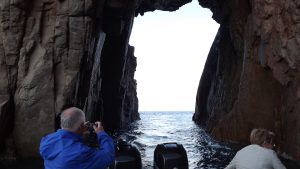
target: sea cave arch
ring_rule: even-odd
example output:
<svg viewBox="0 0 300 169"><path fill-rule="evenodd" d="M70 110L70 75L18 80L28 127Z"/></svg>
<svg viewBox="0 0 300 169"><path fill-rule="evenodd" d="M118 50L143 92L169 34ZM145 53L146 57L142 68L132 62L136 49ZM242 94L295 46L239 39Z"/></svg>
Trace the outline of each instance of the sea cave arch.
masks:
<svg viewBox="0 0 300 169"><path fill-rule="evenodd" d="M38 156L38 148L41 137L48 133L55 131L57 124L56 120L63 107L74 105L82 108L86 113L88 120L102 120L107 128L111 130L124 127L139 118L138 113L138 100L136 96L136 83L133 77L136 65L134 50L128 43L134 18L137 15L156 10L174 11L192 0L102 0L98 1L88 0L32 0L6 0L0 2L0 78L0 146L1 160L12 156L24 158ZM295 159L300 160L300 130L299 83L299 62L300 45L299 9L300 5L297 0L286 2L282 0L275 1L265 0L243 1L227 0L199 0L199 4L205 8L209 8L213 13L213 19L220 24L220 28L212 45L199 86L195 109L194 120L219 139L235 141L241 143L247 143L249 131L255 127L263 127L273 130L278 134L277 141L281 151L286 153Z"/></svg>

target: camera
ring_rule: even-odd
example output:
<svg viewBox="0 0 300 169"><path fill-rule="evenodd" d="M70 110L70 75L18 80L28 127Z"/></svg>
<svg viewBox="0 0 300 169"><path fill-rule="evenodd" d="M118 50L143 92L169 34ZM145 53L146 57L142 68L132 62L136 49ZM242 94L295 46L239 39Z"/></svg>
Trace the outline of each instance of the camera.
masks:
<svg viewBox="0 0 300 169"><path fill-rule="evenodd" d="M94 126L97 127L97 124L89 122L88 121L85 125L87 128L89 132L94 132L94 127L93 129Z"/></svg>
<svg viewBox="0 0 300 169"><path fill-rule="evenodd" d="M88 122L84 125L87 127L88 133L85 137L84 142L85 140L85 142L89 147L98 148L99 148L99 144L97 138L97 134L95 133L94 126L98 127L97 126L97 124L89 122Z"/></svg>

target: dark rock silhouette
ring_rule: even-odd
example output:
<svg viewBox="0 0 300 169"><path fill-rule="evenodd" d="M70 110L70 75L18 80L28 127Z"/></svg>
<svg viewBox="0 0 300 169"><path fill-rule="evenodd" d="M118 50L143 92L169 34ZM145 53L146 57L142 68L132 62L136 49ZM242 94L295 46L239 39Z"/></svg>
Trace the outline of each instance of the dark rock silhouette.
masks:
<svg viewBox="0 0 300 169"><path fill-rule="evenodd" d="M91 121L102 120L106 129L110 131L125 127L133 121L139 118L138 111L138 100L136 94L136 82L133 78L136 66L136 59L134 55L134 49L128 43L135 16L150 11L158 10L175 11L191 0L38 0L1 0L0 6L0 160L13 160L20 158L38 157L38 148L41 137L56 130L59 126L59 114L63 108L70 106L78 106L86 112L87 119ZM300 42L300 4L298 0L285 1L259 0L250 1L246 0L235 1L231 0L199 0L199 4L213 12L213 18L220 24L220 28L210 51L199 86L194 120L219 139L243 143L247 143L250 130L255 127L263 127L277 132L279 149L296 159L300 160L300 109L299 64Z"/></svg>

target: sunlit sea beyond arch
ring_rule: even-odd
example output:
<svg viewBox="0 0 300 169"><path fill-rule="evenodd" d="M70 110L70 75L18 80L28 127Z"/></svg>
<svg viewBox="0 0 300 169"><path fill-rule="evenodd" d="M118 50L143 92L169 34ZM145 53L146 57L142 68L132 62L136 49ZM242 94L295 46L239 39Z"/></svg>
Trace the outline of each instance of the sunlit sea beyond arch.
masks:
<svg viewBox="0 0 300 169"><path fill-rule="evenodd" d="M236 151L236 149L224 143L217 142L213 139L202 129L192 121L193 112L180 111L174 112L163 111L159 112L159 111L152 112L140 112L141 120L137 121L131 125L129 129L120 133L119 138L121 138L136 146L141 153L142 158L143 168L148 169L153 169L153 156L154 150L157 144L169 142L176 142L183 145L187 152L189 163L189 169L220 169L225 167L233 157Z"/></svg>

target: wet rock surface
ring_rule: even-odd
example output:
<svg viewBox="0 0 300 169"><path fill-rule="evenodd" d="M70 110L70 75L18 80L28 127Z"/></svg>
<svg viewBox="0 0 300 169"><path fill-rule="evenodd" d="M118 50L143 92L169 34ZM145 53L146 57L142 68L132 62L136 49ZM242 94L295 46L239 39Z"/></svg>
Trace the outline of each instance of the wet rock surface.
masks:
<svg viewBox="0 0 300 169"><path fill-rule="evenodd" d="M1 0L0 6L0 160L14 160L31 157L38 157L38 148L41 137L56 130L59 126L59 114L64 107L77 106L83 109L86 113L87 119L91 121L102 120L107 130L111 131L125 127L133 121L139 118L138 111L138 100L136 96L136 82L133 78L136 65L136 59L133 53L135 49L128 45L131 30L135 16L150 11L158 10L175 11L191 0L166 0L112 0L108 1L102 0ZM221 25L207 60L199 86L194 120L219 139L247 144L249 132L255 127L263 127L274 131L278 136L276 141L280 152L284 152L295 159L300 160L300 113L299 61L300 45L300 17L299 13L300 4L298 0L292 0L287 2L283 0L243 0L239 1L231 0L199 0L199 4L213 12L213 18Z"/></svg>
<svg viewBox="0 0 300 169"><path fill-rule="evenodd" d="M237 1L232 0L220 1L213 1L199 0L200 5L204 7L210 8L213 13L213 18L220 23L220 29L208 57L198 90L196 108L196 112L193 119L198 122L219 139L247 144L250 131L254 128L261 127L273 130L277 135L277 140L278 150L287 154L295 159L300 160L300 127L299 122L300 118L299 85L299 72L300 32L299 34L300 14L299 1L293 0L288 2L283 0L275 1L271 0Z"/></svg>
<svg viewBox="0 0 300 169"><path fill-rule="evenodd" d="M91 121L102 120L107 130L111 131L124 126L139 118L137 110L138 105L136 93L136 84L134 77L136 62L133 52L133 47L128 47L128 40L135 11L124 8L134 5L130 3L122 6L115 6L113 1L107 2L101 0L97 1L91 0L36 0L32 1L26 0L2 0L0 4L0 128L0 161L16 161L33 157L39 157L38 149L40 140L43 136L56 130L59 126L59 114L65 107L74 106L82 108L86 113L87 119ZM116 91L111 97L115 103L113 112L108 108L110 100L104 92L106 84L113 84L108 89ZM120 61L120 65L104 62L105 58L113 58ZM111 16L110 12L117 9L124 9L120 14ZM107 52L112 45L119 55ZM107 118L110 113L118 114L117 118ZM117 34L113 34L108 30L120 30ZM118 40L110 44L112 38ZM113 79L104 79L110 75ZM114 23L108 23L115 18ZM108 67L117 69L104 69ZM117 41L121 39L125 41Z"/></svg>

